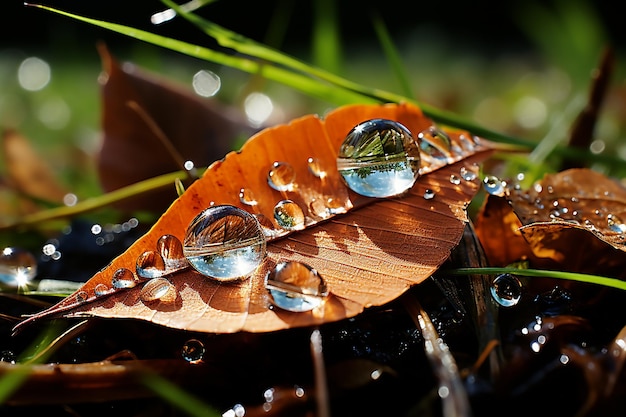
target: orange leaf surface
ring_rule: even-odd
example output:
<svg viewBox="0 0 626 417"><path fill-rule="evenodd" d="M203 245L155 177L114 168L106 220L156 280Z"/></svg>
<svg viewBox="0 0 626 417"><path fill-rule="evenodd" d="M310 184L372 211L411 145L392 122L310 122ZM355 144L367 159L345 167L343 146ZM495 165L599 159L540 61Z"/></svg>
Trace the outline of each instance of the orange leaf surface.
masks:
<svg viewBox="0 0 626 417"><path fill-rule="evenodd" d="M253 136L239 152L231 152L222 160L216 162L174 202L148 232L108 266L96 274L75 293L52 307L26 320L22 324L50 316L88 316L141 319L169 327L205 332L226 333L242 331L262 332L323 323L355 316L365 308L387 303L430 276L448 257L461 238L467 219L465 209L479 187L478 164L492 153L493 147L487 141L476 138L465 132L446 130L452 143L446 159L437 158L422 143L420 177L405 194L389 198L364 197L351 191L341 179L336 162L340 145L355 125L374 118L390 119L406 126L415 135L431 128L434 124L413 105L347 105L322 118L312 115L297 119L288 124L267 129ZM182 249L175 243L184 241L188 225L204 208L229 204L258 216L262 224L271 222L274 232L267 235L267 256L248 278L225 282L209 278L188 267L164 275L171 287L167 296L146 297L146 287L156 280L137 280L136 264L161 267L179 258ZM316 270L325 282L328 294L323 303L310 311L296 312L283 310L271 303L264 280L276 265L287 261L302 263ZM279 227L274 216L274 207L285 198L295 202L304 212L304 227L300 230L284 230ZM268 173L276 161L290 165L295 175L292 187L279 192L268 185ZM120 270L133 275L136 286L121 289L113 288L112 281ZM255 205L245 204L240 197L241 189L254 194Z"/></svg>

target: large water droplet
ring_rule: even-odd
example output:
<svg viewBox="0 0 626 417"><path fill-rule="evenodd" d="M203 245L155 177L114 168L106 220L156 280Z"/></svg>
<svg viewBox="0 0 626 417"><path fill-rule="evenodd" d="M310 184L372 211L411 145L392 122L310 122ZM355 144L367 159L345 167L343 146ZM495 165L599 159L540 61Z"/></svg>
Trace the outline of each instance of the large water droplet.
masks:
<svg viewBox="0 0 626 417"><path fill-rule="evenodd" d="M337 167L341 175L350 189L359 194L369 197L387 197L402 194L412 187L419 175L420 155L417 145L408 129L400 123L385 119L372 119L355 126L349 133L340 148L337 160Z"/></svg>
<svg viewBox="0 0 626 417"><path fill-rule="evenodd" d="M284 262L278 264L273 270L268 273L265 279L265 286L269 292L270 298L273 304L285 310L296 312L303 312L312 310L322 305L328 295L328 291L324 281L317 271L309 266L299 262Z"/></svg>
<svg viewBox="0 0 626 417"><path fill-rule="evenodd" d="M497 303L504 307L511 307L517 305L521 297L522 291L522 285L518 278L513 275L508 273L505 273L497 276L494 280L490 289L492 296Z"/></svg>
<svg viewBox="0 0 626 417"><path fill-rule="evenodd" d="M304 228L305 223L305 219L303 211L298 204L290 200L281 200L274 208L274 216L279 226L287 230L300 230Z"/></svg>
<svg viewBox="0 0 626 417"><path fill-rule="evenodd" d="M195 269L202 274L220 280L233 280L249 276L263 261L266 253L266 239L260 224L256 217L245 211L231 205L217 205L206 209L193 219L188 228L183 244L184 253L188 260Z"/></svg>
<svg viewBox="0 0 626 417"><path fill-rule="evenodd" d="M37 261L34 255L26 250L15 247L5 247L0 254L0 282L14 287L26 285L30 280L34 278L37 272Z"/></svg>
<svg viewBox="0 0 626 417"><path fill-rule="evenodd" d="M177 296L175 287L168 279L161 277L152 279L146 282L142 288L140 294L140 299L144 302L148 302L159 301L168 303L174 301Z"/></svg>
<svg viewBox="0 0 626 417"><path fill-rule="evenodd" d="M192 364L200 363L204 356L206 350L204 344L200 340L196 339L190 339L185 342L181 350L181 355L184 360Z"/></svg>
<svg viewBox="0 0 626 417"><path fill-rule="evenodd" d="M274 162L270 170L269 169L267 180L269 185L274 189L278 191L292 191L294 186L295 175L295 171L293 167L288 163L284 162Z"/></svg>
<svg viewBox="0 0 626 417"><path fill-rule="evenodd" d="M125 268L120 268L114 273L111 281L111 285L115 288L119 289L136 287L137 281L133 272Z"/></svg>

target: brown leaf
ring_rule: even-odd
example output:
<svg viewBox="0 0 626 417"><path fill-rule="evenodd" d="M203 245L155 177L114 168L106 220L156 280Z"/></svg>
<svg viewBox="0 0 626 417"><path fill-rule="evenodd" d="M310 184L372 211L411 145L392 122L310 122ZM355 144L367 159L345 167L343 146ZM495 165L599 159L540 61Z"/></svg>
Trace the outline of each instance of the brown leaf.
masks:
<svg viewBox="0 0 626 417"><path fill-rule="evenodd" d="M587 169L571 169L561 172L547 175L527 190L513 188L509 190L506 198L490 197L476 220L476 229L489 260L495 266L504 266L520 260L528 260L533 268L559 270L622 278L626 278L624 266L626 262L626 226L621 219L626 217L626 190L618 183L597 172Z"/></svg>
<svg viewBox="0 0 626 417"><path fill-rule="evenodd" d="M202 99L181 86L130 64L120 65L102 45L99 49L103 64L102 89L103 106L102 127L104 136L102 146L97 158L98 175L103 189L108 192L149 178L183 169L182 164L189 159L197 167L205 167L232 150L235 139L250 136L255 130L244 119L240 112L209 99ZM176 189L172 188L142 195L119 204L118 208L131 211L139 209L159 213L165 210L176 197Z"/></svg>
<svg viewBox="0 0 626 417"><path fill-rule="evenodd" d="M8 130L3 132L2 143L7 172L8 177L13 188L20 193L30 197L50 202L61 203L67 192L64 187L57 182L53 171L48 164L35 150L26 138L19 133L13 130Z"/></svg>
<svg viewBox="0 0 626 417"><path fill-rule="evenodd" d="M391 119L401 123L413 133L427 131L434 124L411 104L395 105L359 105L347 106L330 113L322 120L316 116L305 116L287 124L264 130L250 139L239 152L233 152L211 165L204 175L170 206L149 232L92 278L78 291L51 308L27 320L21 324L47 316L87 316L136 318L175 328L207 332L224 333L241 331L260 332L324 323L354 316L368 307L387 303L430 276L448 257L461 238L467 219L465 208L479 187L477 177L478 163L490 155L493 149L487 141L477 140L465 132L447 130L452 142L450 158L443 162L422 152L421 176L412 188L401 197L378 199L361 196L349 190L341 179L336 166L337 152L347 133L357 124L373 118ZM268 238L266 259L249 278L226 282L210 279L189 267L165 276L172 286L169 296L142 301L142 282L130 289L111 289L112 280L117 270L124 269L135 274L135 265L165 265L169 254L177 258L181 250L174 245L157 246L162 236L174 236L182 242L190 221L203 210L213 205L232 205L267 219L274 219L274 205L287 197L302 207L306 220L306 229L286 232L273 223L278 233ZM324 303L311 311L296 313L282 310L269 302L263 279L277 264L286 261L299 262L314 268L325 280L329 294ZM276 161L290 164L295 173L295 185L291 191L278 191L267 186L268 173ZM329 214L319 209L318 202L331 202L333 207L346 210L345 214ZM257 204L252 206L242 203L239 193L242 188L253 192ZM310 171L308 159L313 157L326 175L318 177ZM423 198L427 190L436 194L432 199Z"/></svg>

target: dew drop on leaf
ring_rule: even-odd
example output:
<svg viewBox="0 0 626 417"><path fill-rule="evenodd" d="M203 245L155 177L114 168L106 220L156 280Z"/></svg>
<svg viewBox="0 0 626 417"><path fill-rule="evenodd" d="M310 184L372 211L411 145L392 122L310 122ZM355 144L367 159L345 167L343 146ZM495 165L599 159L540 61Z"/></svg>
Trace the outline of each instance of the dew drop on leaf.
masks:
<svg viewBox="0 0 626 417"><path fill-rule="evenodd" d="M128 269L124 268L118 268L113 275L111 282L111 284L115 289L131 288L135 287L137 283L134 273Z"/></svg>
<svg viewBox="0 0 626 417"><path fill-rule="evenodd" d="M266 254L266 239L260 224L255 216L234 206L226 205L216 205L206 209L196 216L189 224L183 244L184 254L189 262L197 271L206 276L222 281L233 280L249 276L261 263L264 259Z"/></svg>
<svg viewBox="0 0 626 417"><path fill-rule="evenodd" d="M137 258L136 265L136 269L137 275L143 278L150 279L160 277L165 274L165 263L162 256L155 251L146 251Z"/></svg>
<svg viewBox="0 0 626 417"><path fill-rule="evenodd" d="M340 147L337 162L337 168L343 179L351 190L364 196L382 198L402 194L412 187L419 175L420 159L420 152L409 130L403 125L397 122L385 119L372 119L359 124L350 131Z"/></svg>
<svg viewBox="0 0 626 417"><path fill-rule="evenodd" d="M279 226L287 230L300 230L304 228L305 224L305 219L303 211L298 204L291 200L281 200L274 208L274 216Z"/></svg>
<svg viewBox="0 0 626 417"><path fill-rule="evenodd" d="M283 162L274 162L271 168L268 173L267 179L269 186L278 191L292 191L294 187L295 174L295 170L289 163Z"/></svg>
<svg viewBox="0 0 626 417"><path fill-rule="evenodd" d="M484 176L483 182L483 186L486 191L490 194L495 196L502 197L505 195L506 187L506 183L496 176L492 175Z"/></svg>
<svg viewBox="0 0 626 417"><path fill-rule="evenodd" d="M316 270L305 264L298 262L284 262L278 264L273 270L268 273L265 279L265 286L268 291L272 304L282 309L294 312L301 312L310 311L322 305L328 295L328 291L325 282Z"/></svg>
<svg viewBox="0 0 626 417"><path fill-rule="evenodd" d="M142 288L140 293L140 297L143 302L151 302L155 301L170 302L174 301L176 297L176 290L173 284L168 279L161 277L148 280Z"/></svg>
<svg viewBox="0 0 626 417"><path fill-rule="evenodd" d="M517 305L521 297L522 289L522 285L518 278L513 275L508 273L504 273L497 276L494 280L490 289L493 299L500 305L504 307L511 307Z"/></svg>

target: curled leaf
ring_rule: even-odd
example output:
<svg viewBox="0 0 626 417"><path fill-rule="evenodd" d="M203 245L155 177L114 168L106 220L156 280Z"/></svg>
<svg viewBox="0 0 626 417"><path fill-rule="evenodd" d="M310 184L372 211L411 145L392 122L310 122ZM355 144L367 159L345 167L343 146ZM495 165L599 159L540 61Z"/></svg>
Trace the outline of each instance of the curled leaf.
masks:
<svg viewBox="0 0 626 417"><path fill-rule="evenodd" d="M264 332L323 323L355 316L365 308L387 303L430 276L448 257L461 238L467 220L466 207L478 189L478 163L491 154L493 146L462 131L440 130L413 105L348 105L323 117L306 116L256 134L241 149L216 162L176 200L147 233L76 292L49 309L26 320L22 324L48 316L93 316L113 318L136 318L175 328L206 332L225 333L243 331ZM381 118L401 123L416 137L436 134L447 139L446 152L434 148L427 136L420 148L421 158L420 177L406 193L392 198L367 198L350 190L342 180L336 164L339 147L352 128L363 121ZM266 231L267 255L261 264L245 279L230 280L209 278L186 264L181 243L186 239L188 225L209 207L237 207L240 219L219 220L217 215L200 234L207 240L245 233L231 227L245 224L249 215L255 216ZM300 263L306 268L293 268L321 277L324 286L311 287L311 280L280 281L279 302L264 283L280 264ZM206 267L229 266L228 261L219 255L203 259ZM151 298L141 297L145 283L155 279L162 280L157 289L151 284ZM229 247L236 253L258 253L251 247L244 248ZM295 297L298 310L287 308L281 302L293 302ZM160 291L168 297L159 299Z"/></svg>

